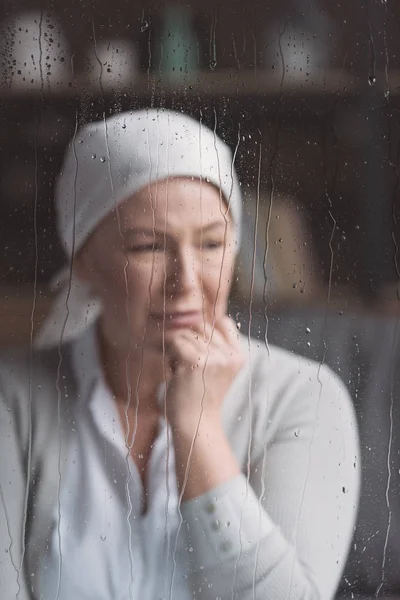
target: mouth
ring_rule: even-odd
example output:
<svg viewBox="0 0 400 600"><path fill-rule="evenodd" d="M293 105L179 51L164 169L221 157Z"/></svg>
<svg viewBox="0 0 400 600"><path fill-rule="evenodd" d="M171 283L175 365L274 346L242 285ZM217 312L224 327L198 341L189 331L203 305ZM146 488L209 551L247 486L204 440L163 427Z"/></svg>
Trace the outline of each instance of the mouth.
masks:
<svg viewBox="0 0 400 600"><path fill-rule="evenodd" d="M150 315L151 319L162 325L163 325L167 328L188 327L201 325L203 320L203 316L201 311L187 311L185 312L176 312L154 313Z"/></svg>

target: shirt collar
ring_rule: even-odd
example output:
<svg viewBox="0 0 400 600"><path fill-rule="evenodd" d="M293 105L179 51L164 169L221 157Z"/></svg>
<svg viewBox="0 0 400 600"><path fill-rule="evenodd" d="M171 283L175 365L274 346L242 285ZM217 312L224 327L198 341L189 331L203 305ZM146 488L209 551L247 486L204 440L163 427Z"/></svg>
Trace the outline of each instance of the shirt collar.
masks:
<svg viewBox="0 0 400 600"><path fill-rule="evenodd" d="M97 383L101 383L108 389L106 385L99 355L98 332L98 322L95 322L82 333L75 341L72 348L72 363L77 381L78 395L79 402L84 402L91 398L93 390ZM165 389L165 383L159 385L158 394L158 400L161 406L163 406ZM162 414L161 421L164 421Z"/></svg>
<svg viewBox="0 0 400 600"><path fill-rule="evenodd" d="M85 401L90 397L96 383L102 376L102 372L99 355L97 332L97 322L85 330L83 334L74 342L72 352L72 361L73 367L77 381L78 397L80 401Z"/></svg>

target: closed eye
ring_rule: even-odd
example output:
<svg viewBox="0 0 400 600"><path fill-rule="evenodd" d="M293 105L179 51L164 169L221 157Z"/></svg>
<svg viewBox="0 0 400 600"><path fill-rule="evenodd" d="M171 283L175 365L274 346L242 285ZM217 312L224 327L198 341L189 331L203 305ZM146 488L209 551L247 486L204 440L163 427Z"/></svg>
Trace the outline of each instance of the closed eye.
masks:
<svg viewBox="0 0 400 600"><path fill-rule="evenodd" d="M142 252L165 252L165 246L161 244L157 243L153 244L149 243L147 244L139 244L130 246L127 248L127 252L139 253ZM208 250L218 249L223 246L223 242L219 241L208 241L210 242L205 242L200 245L201 250L205 250L210 249Z"/></svg>
<svg viewBox="0 0 400 600"><path fill-rule="evenodd" d="M210 250L214 249L218 249L222 247L223 246L223 242L219 241L211 241L207 242L203 242L201 245L202 249L210 249Z"/></svg>
<svg viewBox="0 0 400 600"><path fill-rule="evenodd" d="M135 253L148 252L157 252L164 251L164 247L160 244L155 243L153 244L148 243L150 244L143 244L131 246L126 250L129 252Z"/></svg>

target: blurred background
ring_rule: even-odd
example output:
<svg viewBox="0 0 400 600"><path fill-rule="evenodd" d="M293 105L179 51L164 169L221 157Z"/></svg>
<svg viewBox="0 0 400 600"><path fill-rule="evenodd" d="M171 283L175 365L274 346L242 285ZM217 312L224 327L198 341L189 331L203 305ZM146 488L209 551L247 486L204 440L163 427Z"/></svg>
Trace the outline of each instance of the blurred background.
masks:
<svg viewBox="0 0 400 600"><path fill-rule="evenodd" d="M82 124L124 110L155 106L186 112L212 127L232 148L244 195L244 232L230 308L242 331L331 366L350 389L359 420L364 478L360 514L348 565L338 594L344 598L400 597L400 350L398 336L399 296L400 40L400 3L396 0L354 0L348 3L325 0L195 0L189 2L150 0L95 0L2 0L0 7L0 246L0 346L29 343L51 302L50 280L65 261L54 226L53 189L67 142Z"/></svg>

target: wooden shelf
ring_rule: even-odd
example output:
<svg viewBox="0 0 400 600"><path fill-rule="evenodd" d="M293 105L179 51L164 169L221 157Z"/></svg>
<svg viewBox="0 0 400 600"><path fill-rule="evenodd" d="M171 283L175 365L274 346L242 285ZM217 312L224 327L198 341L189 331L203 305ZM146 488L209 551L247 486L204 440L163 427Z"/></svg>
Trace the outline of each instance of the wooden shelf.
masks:
<svg viewBox="0 0 400 600"><path fill-rule="evenodd" d="M4 88L0 90L0 97L5 100L9 98L32 98L32 96L48 98L90 96L129 95L146 98L159 95L192 97L205 96L212 97L229 96L242 97L248 95L278 97L282 95L303 96L332 95L346 96L356 95L369 88L368 78L352 75L342 70L330 70L320 74L306 77L301 81L287 75L282 80L278 73L260 68L252 70L236 71L232 70L203 72L191 77L176 79L160 75L139 75L131 86L124 86L118 89L114 88L86 85L84 81L78 79L72 83L50 88L45 85L43 91L30 87L17 89ZM389 73L390 94L400 93L400 72ZM375 88L384 92L386 88L386 77L384 73L378 73L374 84Z"/></svg>

